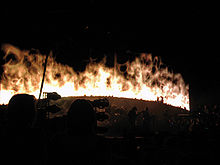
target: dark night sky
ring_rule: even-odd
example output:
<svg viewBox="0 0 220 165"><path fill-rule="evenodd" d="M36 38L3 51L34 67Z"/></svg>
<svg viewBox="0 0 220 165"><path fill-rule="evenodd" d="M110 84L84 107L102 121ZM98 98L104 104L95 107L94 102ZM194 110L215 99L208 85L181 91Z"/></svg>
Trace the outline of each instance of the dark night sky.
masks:
<svg viewBox="0 0 220 165"><path fill-rule="evenodd" d="M108 64L112 65L114 51L118 56L118 61L122 63L129 59L134 58L137 54L142 52L151 53L155 56L160 56L165 64L174 71L182 74L186 82L190 84L194 103L211 104L218 103L218 97L220 81L218 80L220 63L219 50L217 50L217 28L218 30L215 8L206 4L152 4L148 3L138 4L128 3L130 4L106 3L101 4L93 0L79 4L53 4L53 6L43 6L38 4L27 6L16 6L5 5L1 11L1 43L10 43L23 49L35 48L46 53L50 50L52 50L58 61L72 66L77 70L82 70L88 61L89 56L100 59L107 55Z"/></svg>

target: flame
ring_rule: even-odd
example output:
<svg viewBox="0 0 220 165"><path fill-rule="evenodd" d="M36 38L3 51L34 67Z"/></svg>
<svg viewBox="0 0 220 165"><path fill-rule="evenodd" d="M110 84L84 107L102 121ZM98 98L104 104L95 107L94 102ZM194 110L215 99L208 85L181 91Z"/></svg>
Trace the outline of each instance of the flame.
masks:
<svg viewBox="0 0 220 165"><path fill-rule="evenodd" d="M153 58L151 54L142 54L133 61L123 64L126 68L124 72L121 71L122 64L116 64L114 68L106 67L105 65L106 59L104 58L101 62L97 63L93 61L87 65L85 71L79 73L74 71L70 66L61 64L55 61L51 53L49 54L43 92L58 92L62 97L73 96L108 96L140 99L144 100L155 101L162 97L164 103L189 110L189 98L188 85L185 84L181 74L175 74L168 71L168 68L163 65L159 57L155 57ZM38 50L22 50L6 43L2 48L5 53L4 60L9 61L3 65L3 73L1 79L1 83L0 104L7 104L9 100L14 94L21 93L26 93L35 95L38 99L43 73L43 67L46 56L41 54ZM10 59L10 55L14 57Z"/></svg>

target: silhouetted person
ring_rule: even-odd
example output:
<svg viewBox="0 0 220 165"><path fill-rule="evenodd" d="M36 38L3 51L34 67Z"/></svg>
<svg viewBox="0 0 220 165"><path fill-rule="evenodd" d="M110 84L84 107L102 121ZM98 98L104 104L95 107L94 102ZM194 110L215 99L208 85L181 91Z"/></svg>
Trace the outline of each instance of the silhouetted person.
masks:
<svg viewBox="0 0 220 165"><path fill-rule="evenodd" d="M135 131L135 126L136 128L135 124L137 116L137 109L138 108L134 107L129 111L128 115L130 127L132 131Z"/></svg>
<svg viewBox="0 0 220 165"><path fill-rule="evenodd" d="M33 95L23 94L17 94L12 97L9 102L7 110L8 112L8 118L7 129L5 134L4 139L2 150L3 150L5 155L4 157L5 161L4 164L44 164L45 160L43 156L45 150L41 136L42 135L40 131L32 127L33 122L35 115L36 110L35 106L37 101Z"/></svg>
<svg viewBox="0 0 220 165"><path fill-rule="evenodd" d="M170 126L169 127L169 122L171 115L170 117L170 113L166 108L163 112L163 122L162 120L163 124L162 127L163 125L163 129L166 133L168 131Z"/></svg>
<svg viewBox="0 0 220 165"><path fill-rule="evenodd" d="M159 97L157 97L157 102L159 102L163 103L163 97L161 96Z"/></svg>
<svg viewBox="0 0 220 165"><path fill-rule="evenodd" d="M95 112L90 102L86 100L82 99L78 99L73 102L68 112L67 117L67 129L63 132L59 134L52 138L49 146L49 164L55 164L53 163L60 164L94 164L96 144L96 119Z"/></svg>
<svg viewBox="0 0 220 165"><path fill-rule="evenodd" d="M35 115L36 105L36 100L34 96L26 94L16 94L18 95L14 95L10 100L8 106L8 127L11 128L18 128L22 129L27 128L31 128L33 120Z"/></svg>
<svg viewBox="0 0 220 165"><path fill-rule="evenodd" d="M142 112L143 116L143 128L146 133L148 133L150 129L151 117L149 113L148 107L146 107L146 109Z"/></svg>

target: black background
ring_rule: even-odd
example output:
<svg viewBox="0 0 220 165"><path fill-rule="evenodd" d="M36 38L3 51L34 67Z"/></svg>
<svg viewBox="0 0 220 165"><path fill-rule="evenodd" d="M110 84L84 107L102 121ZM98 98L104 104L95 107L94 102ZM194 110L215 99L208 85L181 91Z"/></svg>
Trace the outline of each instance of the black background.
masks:
<svg viewBox="0 0 220 165"><path fill-rule="evenodd" d="M88 62L90 56L100 61L106 54L107 58L107 65L113 66L114 57L114 53L117 53L119 63L134 59L140 52L150 53L154 56L160 56L162 60L169 68L175 72L181 73L186 83L190 85L191 98L194 104L218 104L219 84L219 70L220 62L218 46L218 27L217 10L215 4L197 3L156 3L158 4L129 2L123 3L115 3L108 1L101 3L94 0L66 4L59 2L47 5L35 3L22 5L20 4L6 4L1 6L1 35L0 40L1 44L5 43L9 43L22 49L29 49L34 48L38 49L43 53L48 53L51 49L58 62L72 66L77 71L82 71ZM5 62L1 59L1 65ZM3 56L3 52L1 52L1 57Z"/></svg>

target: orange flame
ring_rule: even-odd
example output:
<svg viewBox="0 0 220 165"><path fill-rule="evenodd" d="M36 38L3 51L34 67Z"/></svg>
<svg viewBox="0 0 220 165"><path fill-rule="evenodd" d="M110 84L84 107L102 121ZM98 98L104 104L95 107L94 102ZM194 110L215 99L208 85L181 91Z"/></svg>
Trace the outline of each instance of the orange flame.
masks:
<svg viewBox="0 0 220 165"><path fill-rule="evenodd" d="M149 54L142 54L132 62L127 62L125 65L127 69L123 72L120 71L120 64L117 64L115 68L110 68L105 66L105 57L100 63L91 62L87 65L85 71L80 73L75 72L70 66L64 65L56 62L51 53L48 60L43 92L58 92L62 97L73 96L110 96L128 98L133 98L152 101L155 101L162 96L164 103L189 110L189 100L188 85L185 84L181 74L176 74L169 72L167 67L163 67L161 60L157 57L153 57ZM28 50L21 50L9 44L6 44L2 46L5 53L4 59L9 58L10 53L14 58L12 58L2 66L4 71L1 80L1 87L0 104L7 104L9 100L14 94L21 93L27 93L32 94L38 97L43 73L43 65L46 56L41 54L36 50L35 52Z"/></svg>

